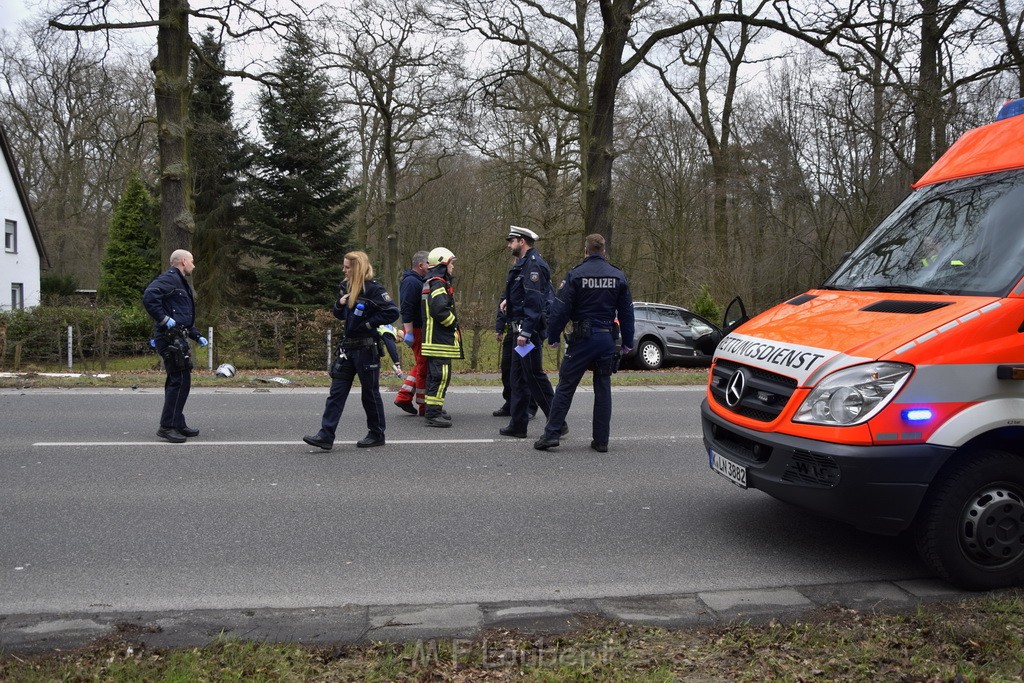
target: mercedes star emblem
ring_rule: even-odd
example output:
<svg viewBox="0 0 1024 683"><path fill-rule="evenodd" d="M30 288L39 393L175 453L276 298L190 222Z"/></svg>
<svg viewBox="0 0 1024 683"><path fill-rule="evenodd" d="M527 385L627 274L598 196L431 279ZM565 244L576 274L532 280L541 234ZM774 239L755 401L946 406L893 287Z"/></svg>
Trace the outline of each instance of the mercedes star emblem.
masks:
<svg viewBox="0 0 1024 683"><path fill-rule="evenodd" d="M729 381L726 387L725 396L725 401L728 407L735 408L740 402L744 394L746 382L745 374L742 370L738 370Z"/></svg>

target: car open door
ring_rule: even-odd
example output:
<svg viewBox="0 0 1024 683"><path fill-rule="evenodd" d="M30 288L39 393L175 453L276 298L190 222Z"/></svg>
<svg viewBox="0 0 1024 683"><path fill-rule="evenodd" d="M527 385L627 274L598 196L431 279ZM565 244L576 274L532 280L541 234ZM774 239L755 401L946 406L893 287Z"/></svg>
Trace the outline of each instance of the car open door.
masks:
<svg viewBox="0 0 1024 683"><path fill-rule="evenodd" d="M741 298L737 296L728 305L724 315L722 328L724 333L728 334L745 322L750 319Z"/></svg>

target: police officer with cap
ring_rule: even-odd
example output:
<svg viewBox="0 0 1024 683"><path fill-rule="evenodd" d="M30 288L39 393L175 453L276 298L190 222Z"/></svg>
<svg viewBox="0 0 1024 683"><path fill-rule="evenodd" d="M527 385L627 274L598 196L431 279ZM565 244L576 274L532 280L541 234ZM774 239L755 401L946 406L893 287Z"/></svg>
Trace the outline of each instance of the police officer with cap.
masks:
<svg viewBox="0 0 1024 683"><path fill-rule="evenodd" d="M542 365L542 347L546 323L545 316L551 291L549 266L534 247L539 235L531 230L512 225L506 239L508 247L517 260L509 271L503 299L500 306L511 326L511 334L516 336L510 376L511 388L510 423L499 430L502 435L523 438L527 437L528 413L531 395L545 415L549 414L554 391ZM568 429L564 423L556 428L564 435ZM533 344L530 352L524 350Z"/></svg>
<svg viewBox="0 0 1024 683"><path fill-rule="evenodd" d="M567 337L568 347L560 369L559 381L543 436L533 444L536 449L545 450L559 446L560 430L579 382L588 368L593 374L594 400L591 448L602 453L607 451L610 432L611 406L611 376L617 367L616 339L618 332L616 320L621 328L622 352L630 351L634 342L634 314L631 293L624 273L605 260L605 238L598 233L585 237L585 259L568 273L560 285L551 308L551 317L547 331L548 343L557 347L560 335L571 320L572 331Z"/></svg>

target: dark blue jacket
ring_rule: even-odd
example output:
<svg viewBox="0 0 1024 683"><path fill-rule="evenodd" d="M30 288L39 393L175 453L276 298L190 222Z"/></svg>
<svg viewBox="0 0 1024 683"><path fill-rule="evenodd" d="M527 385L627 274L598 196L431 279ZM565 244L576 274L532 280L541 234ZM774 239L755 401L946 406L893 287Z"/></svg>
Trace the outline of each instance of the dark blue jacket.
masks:
<svg viewBox="0 0 1024 683"><path fill-rule="evenodd" d="M195 326L195 304L192 288L178 268L173 267L159 275L146 287L143 296L143 304L147 312L155 320L154 337L165 331L162 329L169 318L173 318L178 326L193 340L198 340L200 335Z"/></svg>
<svg viewBox="0 0 1024 683"><path fill-rule="evenodd" d="M520 334L529 338L535 333L543 333L546 325L546 314L551 295L550 268L535 248L530 248L523 257L517 260L508 273L504 297L506 301L506 317L509 322L519 322L522 326Z"/></svg>
<svg viewBox="0 0 1024 683"><path fill-rule="evenodd" d="M616 318L619 322L623 347L633 348L635 324L632 297L625 275L621 270L610 264L600 255L591 255L567 273L556 293L551 308L551 318L547 332L548 342L554 345L569 321L589 322L594 328L611 328Z"/></svg>
<svg viewBox="0 0 1024 683"><path fill-rule="evenodd" d="M356 308L345 305L340 305L338 300L348 292L348 281L342 281L338 297L333 304L332 312L335 317L345 322L344 339L376 338L378 326L393 323L399 316L399 309L383 286L371 278L364 283L356 304L363 303L365 307L362 316L356 315Z"/></svg>
<svg viewBox="0 0 1024 683"><path fill-rule="evenodd" d="M422 328L424 323L421 302L421 292L423 284L423 278L415 271L410 269L403 272L400 282L399 297L402 323L412 323L413 328Z"/></svg>
<svg viewBox="0 0 1024 683"><path fill-rule="evenodd" d="M506 315L502 311L499 304L496 310L495 327L495 332L505 334L508 323Z"/></svg>

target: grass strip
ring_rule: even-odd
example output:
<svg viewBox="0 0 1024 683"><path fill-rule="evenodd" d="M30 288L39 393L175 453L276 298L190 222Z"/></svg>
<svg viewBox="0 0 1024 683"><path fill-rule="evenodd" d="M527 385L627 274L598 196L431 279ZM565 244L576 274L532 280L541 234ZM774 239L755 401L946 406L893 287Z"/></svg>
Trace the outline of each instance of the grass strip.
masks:
<svg viewBox="0 0 1024 683"><path fill-rule="evenodd" d="M443 639L402 643L326 646L256 643L220 638L204 647L178 650L151 650L122 632L77 651L28 656L0 655L0 680L19 682L52 681L473 681L651 681L1021 681L1024 677L1024 600L1021 591L1005 591L944 603L928 603L909 613L873 613L827 606L794 623L743 624L672 630L592 620L586 629L570 634L542 636L495 630L475 640Z"/></svg>

